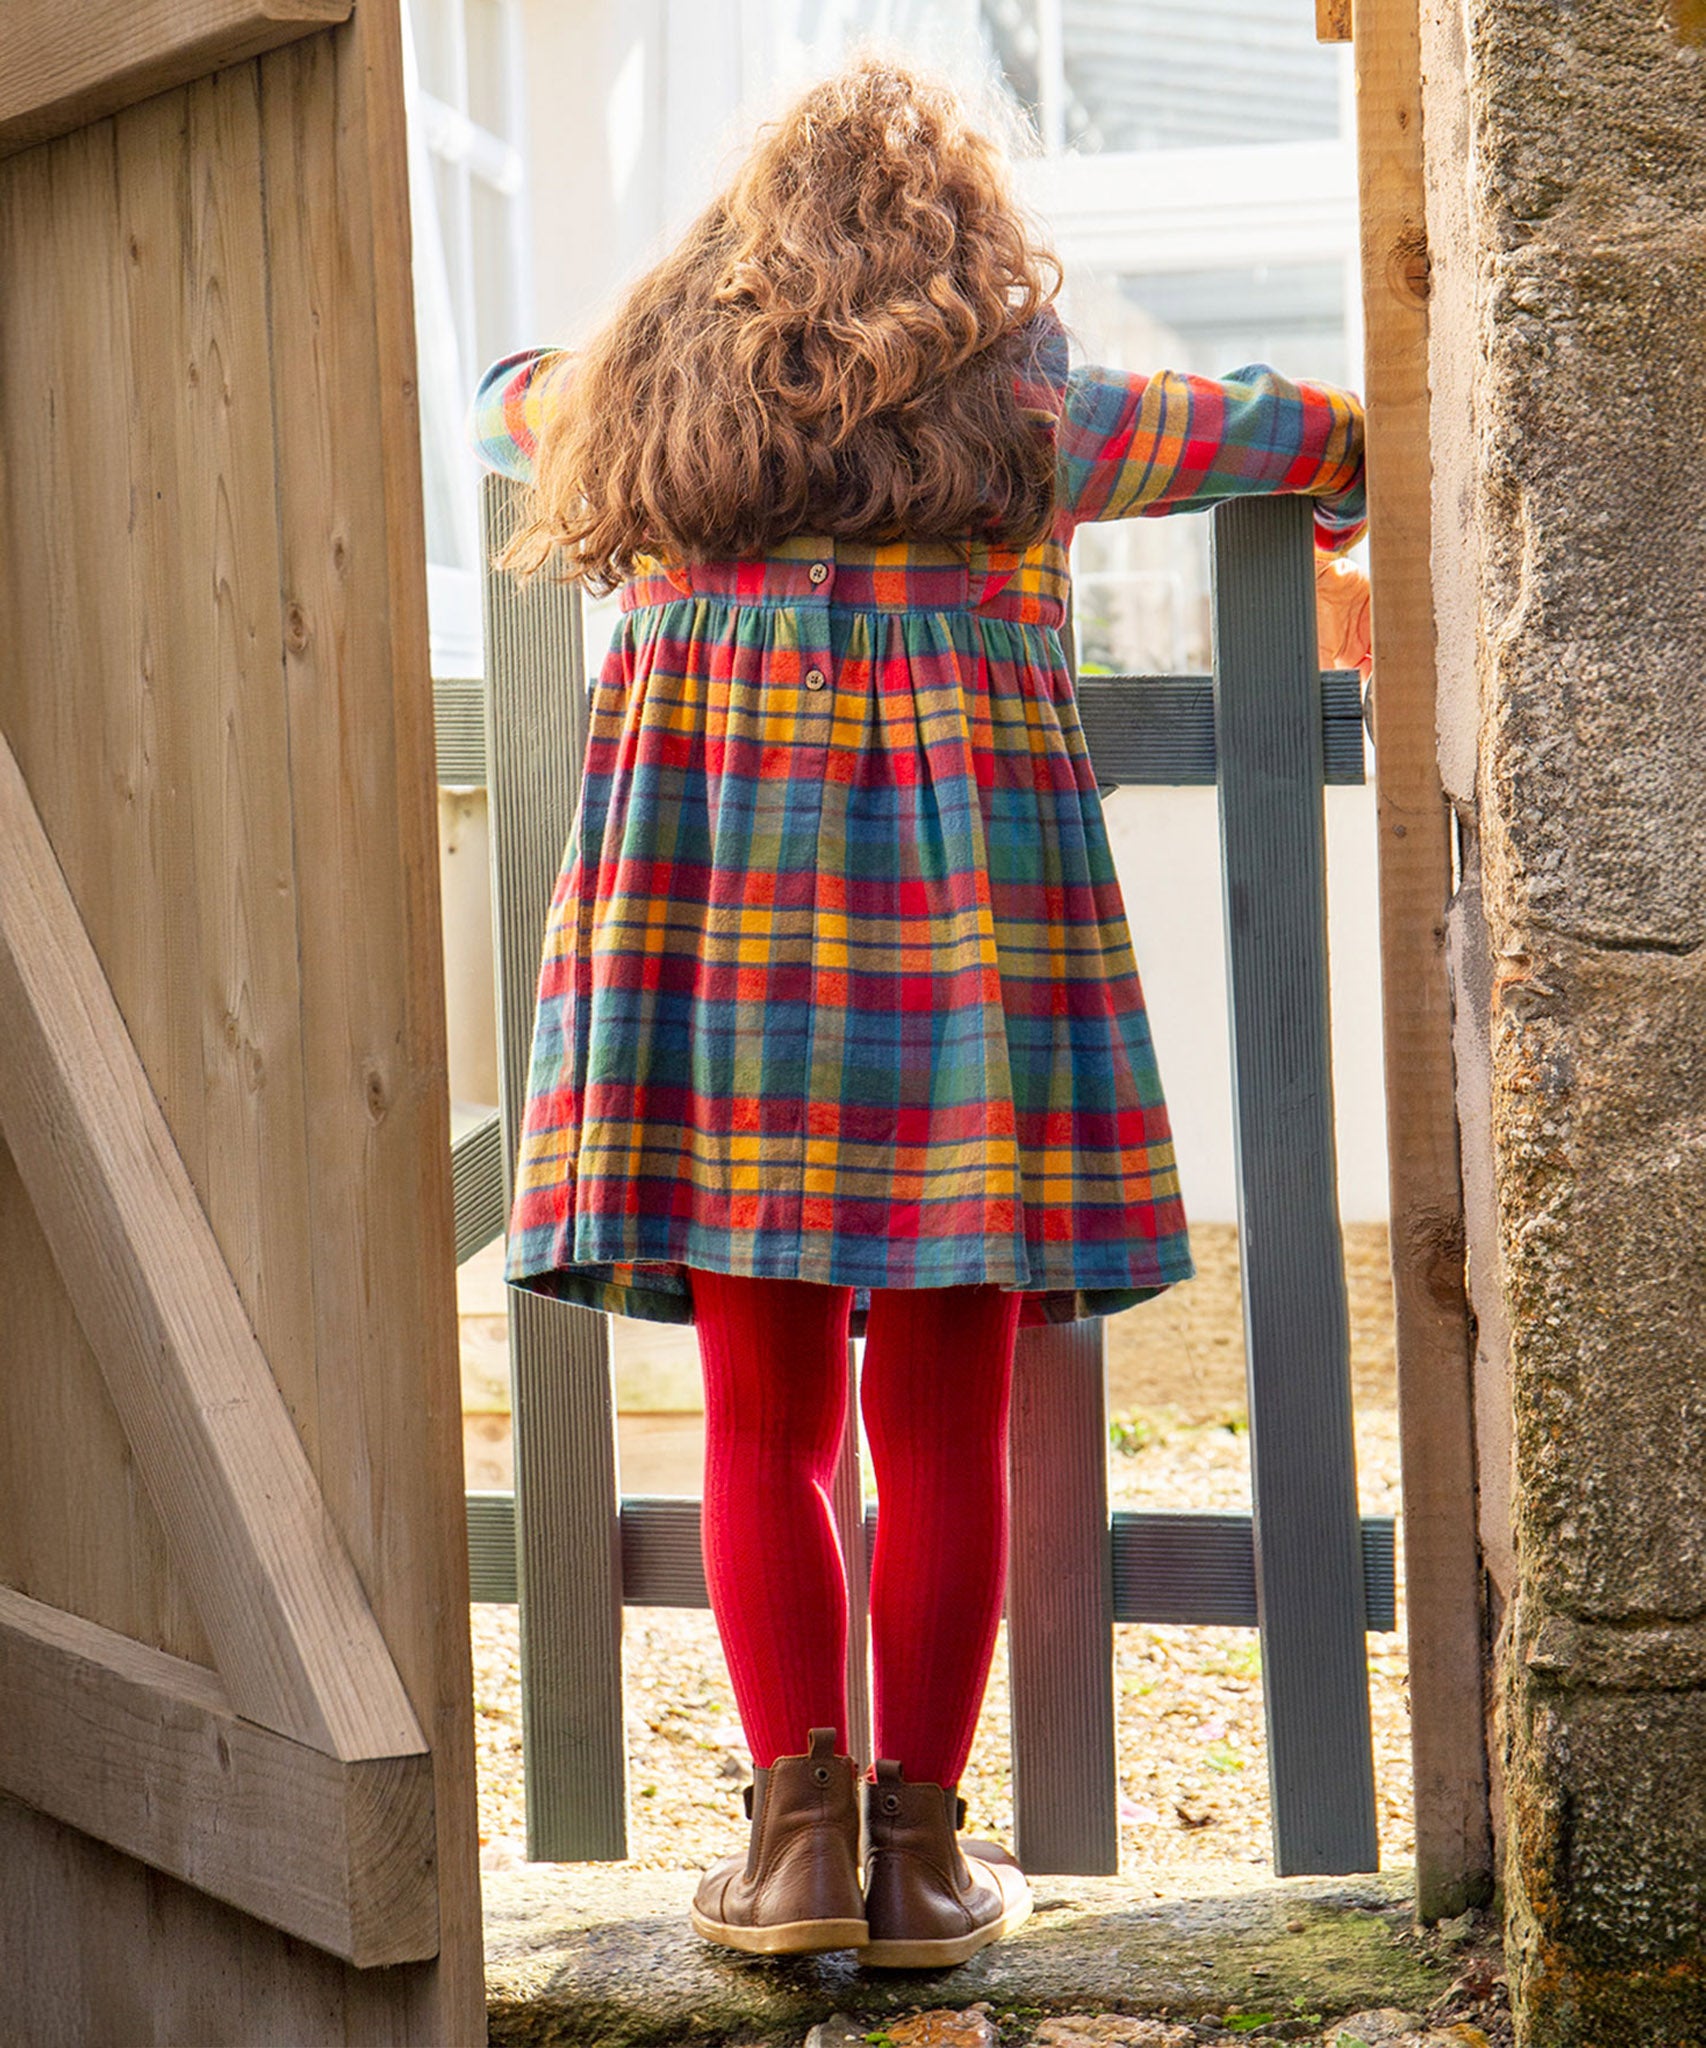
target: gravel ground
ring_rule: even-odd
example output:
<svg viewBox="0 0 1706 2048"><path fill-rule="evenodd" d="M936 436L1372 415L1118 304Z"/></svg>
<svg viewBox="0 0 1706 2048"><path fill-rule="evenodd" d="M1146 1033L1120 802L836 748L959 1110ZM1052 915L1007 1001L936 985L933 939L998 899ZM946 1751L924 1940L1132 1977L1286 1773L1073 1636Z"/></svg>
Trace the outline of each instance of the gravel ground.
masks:
<svg viewBox="0 0 1706 2048"><path fill-rule="evenodd" d="M1257 1637L1250 1629L1122 1626L1116 1630L1122 1873L1162 1898L1271 1876L1268 1793ZM1250 1480L1235 1239L1229 1226L1198 1226L1193 1233L1199 1277L1109 1323L1110 1410L1121 1425L1110 1463L1114 1504L1159 1509L1248 1509ZM706 1612L629 1609L626 1624L633 1860L646 1867L697 1868L741 1843L740 1788L750 1769L711 1618ZM1400 1503L1390 1295L1384 1229L1354 1225L1346 1231L1360 1503L1365 1514L1398 1514ZM482 1842L488 1868L507 1868L524 1855L515 1609L486 1606L473 1609ZM1382 1866L1413 1858L1402 1545L1398 1549L1398 1631L1370 1636L1370 1677ZM1000 1644L964 1787L975 1832L1007 1833L1012 1822L1005 1650Z"/></svg>

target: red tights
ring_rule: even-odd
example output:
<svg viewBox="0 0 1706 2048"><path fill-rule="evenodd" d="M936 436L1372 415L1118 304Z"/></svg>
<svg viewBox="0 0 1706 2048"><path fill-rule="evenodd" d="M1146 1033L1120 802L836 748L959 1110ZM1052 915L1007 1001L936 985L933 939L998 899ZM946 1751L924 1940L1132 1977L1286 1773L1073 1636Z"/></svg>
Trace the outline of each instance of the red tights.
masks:
<svg viewBox="0 0 1706 2048"><path fill-rule="evenodd" d="M957 1784L969 1753L1004 1597L1007 1530L1006 1444L1011 1367L1021 1295L987 1285L916 1290L873 1289L861 1379L861 1408L880 1501L870 1598L876 1749L914 1781ZM694 1269L693 1296L706 1393L704 1554L707 1584L744 1729L756 1766L804 1751L810 1727L835 1725L846 1748L847 1579L829 1500L848 1407L847 1342L851 1289L808 1282L730 1276Z"/></svg>

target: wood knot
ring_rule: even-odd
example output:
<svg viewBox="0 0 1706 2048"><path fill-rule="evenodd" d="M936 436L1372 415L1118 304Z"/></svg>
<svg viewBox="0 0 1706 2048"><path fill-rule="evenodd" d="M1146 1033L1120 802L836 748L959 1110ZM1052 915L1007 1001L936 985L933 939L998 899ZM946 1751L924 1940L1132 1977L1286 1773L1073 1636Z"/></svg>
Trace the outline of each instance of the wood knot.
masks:
<svg viewBox="0 0 1706 2048"><path fill-rule="evenodd" d="M1466 1232L1462 1214L1424 1207L1403 1220L1402 1237L1406 1259L1420 1274L1430 1301L1443 1313L1456 1314L1464 1299L1466 1279Z"/></svg>
<svg viewBox="0 0 1706 2048"><path fill-rule="evenodd" d="M284 617L284 633L286 649L291 653L299 655L306 651L311 637L306 611L299 602L292 602L286 606Z"/></svg>
<svg viewBox="0 0 1706 2048"><path fill-rule="evenodd" d="M1419 308L1427 304L1431 288L1431 260L1425 230L1420 224L1407 224L1395 236L1387 255L1386 276L1389 287L1403 303Z"/></svg>

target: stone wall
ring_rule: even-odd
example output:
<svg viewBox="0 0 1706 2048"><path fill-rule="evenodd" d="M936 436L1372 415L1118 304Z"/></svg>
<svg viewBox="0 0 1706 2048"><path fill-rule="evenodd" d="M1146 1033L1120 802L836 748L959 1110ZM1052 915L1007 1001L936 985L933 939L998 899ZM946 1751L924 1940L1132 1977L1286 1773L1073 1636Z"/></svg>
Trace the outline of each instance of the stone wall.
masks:
<svg viewBox="0 0 1706 2048"><path fill-rule="evenodd" d="M1684 2048L1706 2042L1706 0L1429 0L1424 9L1435 304L1433 352L1442 768L1464 827L1465 885L1454 914L1459 1066L1480 1354L1482 1535L1503 1624L1495 1663L1502 1869L1513 1989L1525 2048Z"/></svg>

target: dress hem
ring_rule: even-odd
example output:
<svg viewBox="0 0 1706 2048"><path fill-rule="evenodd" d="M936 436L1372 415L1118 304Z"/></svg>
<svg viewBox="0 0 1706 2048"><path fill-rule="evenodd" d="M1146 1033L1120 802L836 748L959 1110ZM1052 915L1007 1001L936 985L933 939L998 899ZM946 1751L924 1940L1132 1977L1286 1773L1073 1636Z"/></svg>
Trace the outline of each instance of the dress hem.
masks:
<svg viewBox="0 0 1706 2048"><path fill-rule="evenodd" d="M1194 1276L1195 1268L1187 1248L1180 1247L1147 1274L1047 1283L972 1272L958 1278L869 1282L826 1277L816 1273L760 1274L703 1260L587 1262L506 1273L506 1283L519 1290L632 1319L691 1325L694 1321L689 1274L695 1264L707 1270L851 1286L854 1295L849 1334L862 1337L871 1286L902 1289L962 1285L994 1285L1026 1297L1019 1319L1023 1328L1109 1316L1141 1303Z"/></svg>

